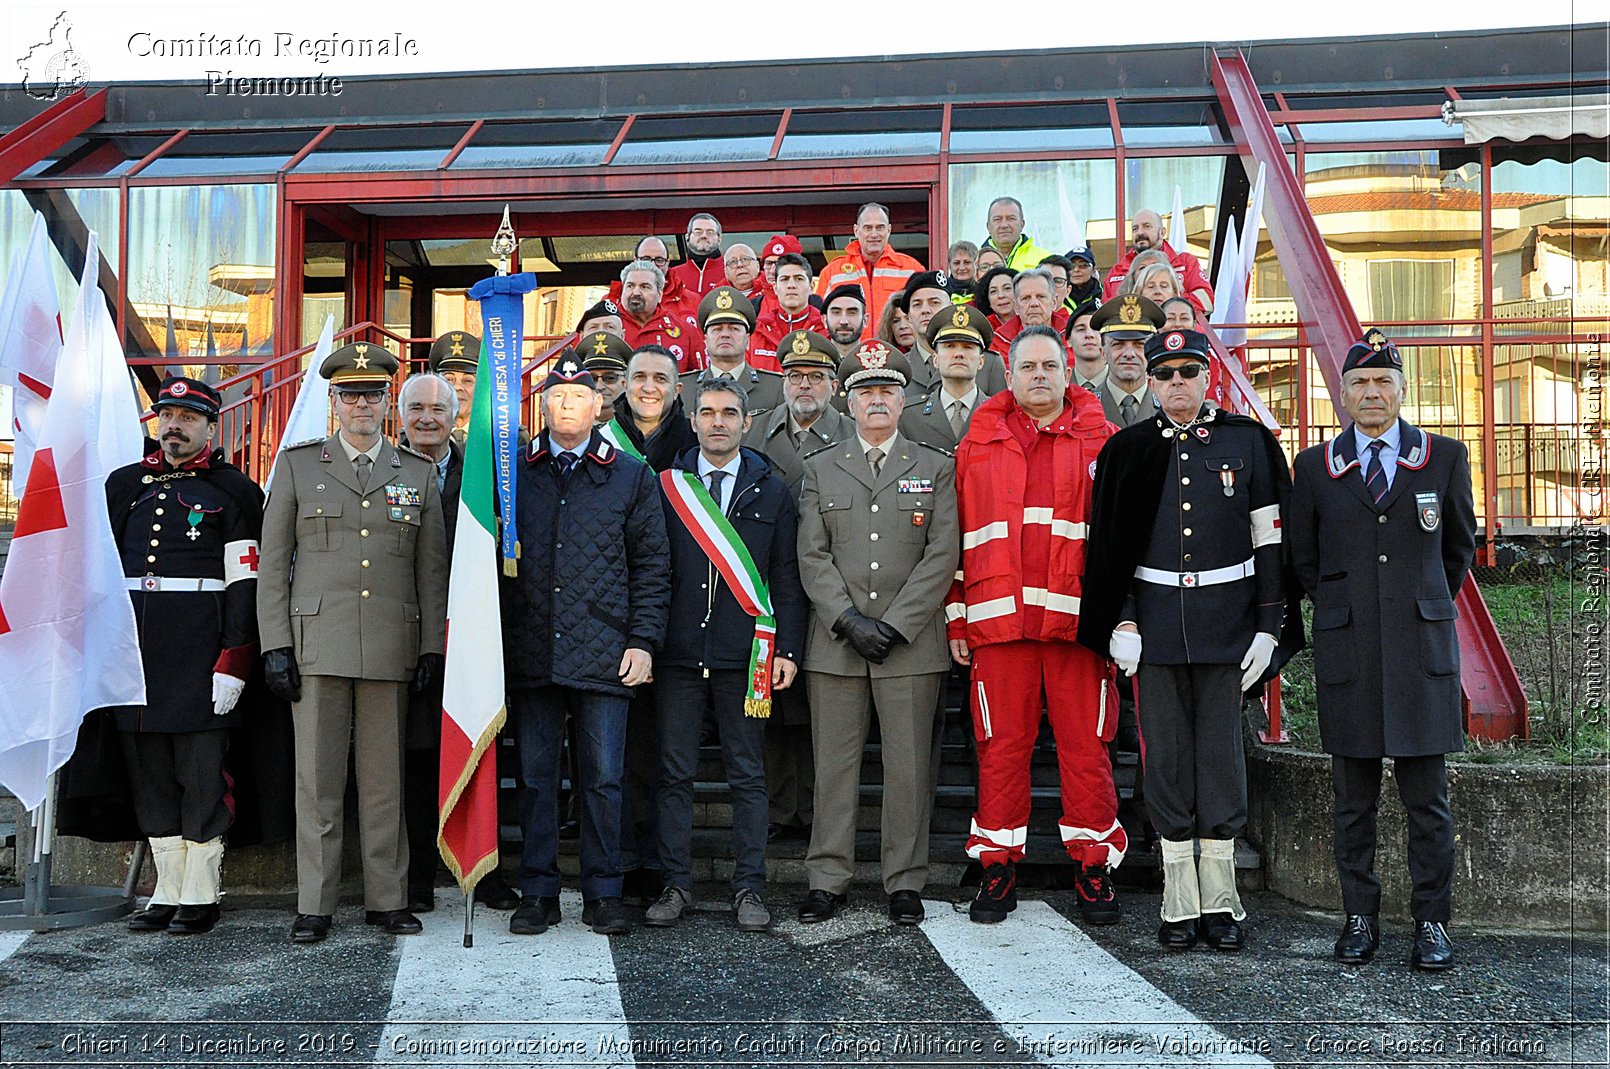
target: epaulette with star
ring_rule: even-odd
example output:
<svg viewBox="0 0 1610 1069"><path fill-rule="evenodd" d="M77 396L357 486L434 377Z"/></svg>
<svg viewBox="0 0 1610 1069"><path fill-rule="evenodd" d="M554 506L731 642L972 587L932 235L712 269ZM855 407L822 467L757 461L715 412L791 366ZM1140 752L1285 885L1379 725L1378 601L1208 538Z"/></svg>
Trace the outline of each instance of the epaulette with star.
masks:
<svg viewBox="0 0 1610 1069"><path fill-rule="evenodd" d="M297 449L326 442L326 438L320 437L316 437L285 445L281 448L285 450Z"/></svg>
<svg viewBox="0 0 1610 1069"><path fill-rule="evenodd" d="M399 443L396 447L399 452L418 458L434 465L436 460L425 454L407 445Z"/></svg>
<svg viewBox="0 0 1610 1069"><path fill-rule="evenodd" d="M948 458L954 458L954 453L953 451L926 441L916 441L915 444L939 453Z"/></svg>

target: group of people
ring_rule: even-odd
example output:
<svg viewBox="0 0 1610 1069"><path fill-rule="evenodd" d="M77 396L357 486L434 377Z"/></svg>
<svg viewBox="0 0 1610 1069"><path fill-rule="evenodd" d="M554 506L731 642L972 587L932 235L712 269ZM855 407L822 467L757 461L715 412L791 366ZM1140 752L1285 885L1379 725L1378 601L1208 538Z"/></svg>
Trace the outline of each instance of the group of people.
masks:
<svg viewBox="0 0 1610 1069"><path fill-rule="evenodd" d="M1136 214L1132 248L1100 287L1089 250L1048 255L1025 234L1021 204L1006 196L991 203L985 242L953 244L945 272L892 251L887 209L864 205L850 247L816 275L792 236L724 248L719 222L702 212L689 222L686 260L670 269L664 241L647 237L539 383L543 425L524 441L515 497L523 554L500 596L522 841L516 887L483 879L481 901L512 910L510 932L537 935L559 922L562 755L578 802L583 923L604 934L627 932L634 898L648 927L675 926L693 904L693 785L702 744L717 741L731 801L733 915L740 930L768 930L766 844L791 835L808 839L802 923L829 921L851 893L863 754L874 714L882 744L881 875L891 921L921 923L946 674L963 676L977 758L977 801L965 852L983 868L969 917L997 924L1014 910L1030 815L1030 760L1043 716L1052 722L1061 787L1060 841L1076 872L1076 911L1092 926L1121 920L1113 873L1128 852L1108 755L1124 693L1139 710L1146 804L1163 852L1162 946L1237 951L1246 943L1233 854L1247 817L1242 705L1304 640L1299 600L1311 596L1320 725L1335 767L1337 860L1347 916L1336 959L1366 963L1380 941L1373 853L1382 757L1392 757L1409 819L1416 966L1448 968L1453 846L1443 755L1462 746L1454 601L1474 556L1474 507L1464 446L1403 421L1404 367L1395 345L1374 330L1345 356L1340 402L1352 426L1289 464L1270 431L1211 402L1213 354L1198 321L1213 299L1194 257L1167 248L1156 213ZM299 944L326 938L338 898L348 757L355 757L367 921L397 935L420 931L435 875L433 724L439 726L450 540L479 341L455 331L431 346L431 371L408 375L397 399L406 446L382 436L398 360L381 346L354 342L325 360L338 432L283 451L267 499L214 447L218 394L193 379L168 379L156 400L157 448L108 482L109 502L139 620L186 619L184 635L143 633L147 661L186 686L119 720L159 880L134 929L202 932L216 923L227 793L220 741L260 650L268 688L291 703L295 733Z"/></svg>

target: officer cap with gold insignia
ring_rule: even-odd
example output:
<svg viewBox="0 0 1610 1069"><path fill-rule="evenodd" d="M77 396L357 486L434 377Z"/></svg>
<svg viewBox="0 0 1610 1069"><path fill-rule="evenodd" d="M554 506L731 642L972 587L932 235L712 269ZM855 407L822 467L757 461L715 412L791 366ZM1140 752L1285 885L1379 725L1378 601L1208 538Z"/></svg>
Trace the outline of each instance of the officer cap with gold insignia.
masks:
<svg viewBox="0 0 1610 1069"><path fill-rule="evenodd" d="M702 331L714 324L728 322L743 324L747 330L753 330L755 323L754 306L747 296L733 287L723 285L711 290L700 302L697 312L698 325Z"/></svg>
<svg viewBox="0 0 1610 1069"><path fill-rule="evenodd" d="M573 349L581 356L584 367L590 371L613 370L624 372L633 351L625 341L615 334L603 331L594 331L578 339Z"/></svg>
<svg viewBox="0 0 1610 1069"><path fill-rule="evenodd" d="M836 373L839 357L837 350L825 336L810 330L797 330L784 335L779 342L777 356L783 368L817 368Z"/></svg>
<svg viewBox="0 0 1610 1069"><path fill-rule="evenodd" d="M580 385L596 390L596 383L591 373L585 366L582 359L573 348L567 348L560 353L540 386L540 391L545 391L557 385Z"/></svg>
<svg viewBox="0 0 1610 1069"><path fill-rule="evenodd" d="M985 313L972 304L954 305L951 310L942 310L933 316L926 331L928 345L935 348L941 340L958 340L972 342L982 349L988 347L993 339L994 332Z"/></svg>
<svg viewBox="0 0 1610 1069"><path fill-rule="evenodd" d="M152 408L158 410L165 406L188 408L201 413L210 421L217 421L220 411L220 396L214 388L199 380L178 376L170 376L162 382Z"/></svg>
<svg viewBox="0 0 1610 1069"><path fill-rule="evenodd" d="M904 387L910 380L910 366L905 356L882 341L873 340L865 342L850 356L844 359L839 368L839 377L845 389L849 390L862 386L880 384Z"/></svg>
<svg viewBox="0 0 1610 1069"><path fill-rule="evenodd" d="M398 359L382 345L368 342L354 342L336 349L321 363L320 372L337 390L367 390L389 385L399 366Z"/></svg>
<svg viewBox="0 0 1610 1069"><path fill-rule="evenodd" d="M1210 342L1205 334L1192 330L1167 330L1153 335L1146 340L1145 354L1148 373L1164 362L1184 358L1194 359L1203 364L1209 364Z"/></svg>
<svg viewBox="0 0 1610 1069"><path fill-rule="evenodd" d="M1092 316L1091 328L1103 336L1124 339L1148 337L1162 328L1166 318L1161 308L1150 300L1137 294L1126 294L1112 299L1100 305Z"/></svg>
<svg viewBox="0 0 1610 1069"><path fill-rule="evenodd" d="M464 331L455 331L445 334L433 342L428 354L428 359L431 369L436 372L448 371L473 373L477 371L481 343L479 338Z"/></svg>
<svg viewBox="0 0 1610 1069"><path fill-rule="evenodd" d="M1342 369L1343 373L1359 368L1389 368L1402 371L1404 365L1400 354L1396 347L1379 328L1371 328L1360 342L1354 344L1347 353Z"/></svg>

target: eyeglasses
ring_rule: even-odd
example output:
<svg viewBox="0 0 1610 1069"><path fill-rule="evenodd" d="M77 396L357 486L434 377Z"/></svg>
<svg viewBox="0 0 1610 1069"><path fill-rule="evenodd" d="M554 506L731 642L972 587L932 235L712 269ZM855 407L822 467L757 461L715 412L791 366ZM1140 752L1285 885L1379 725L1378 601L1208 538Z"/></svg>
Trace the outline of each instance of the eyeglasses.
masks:
<svg viewBox="0 0 1610 1069"><path fill-rule="evenodd" d="M804 373L795 371L785 372L784 378L787 383L794 386L805 385L817 386L824 385L830 380L830 375L824 372L814 372Z"/></svg>
<svg viewBox="0 0 1610 1069"><path fill-rule="evenodd" d="M670 262L668 257L645 257L638 257L657 266L666 266Z"/></svg>
<svg viewBox="0 0 1610 1069"><path fill-rule="evenodd" d="M759 263L758 259L751 256L746 256L742 257L729 257L725 259L724 263L729 266L745 264L746 263Z"/></svg>
<svg viewBox="0 0 1610 1069"><path fill-rule="evenodd" d="M1065 289L1070 287L1070 282L1068 279L1054 276L1053 281L1056 288Z"/></svg>
<svg viewBox="0 0 1610 1069"><path fill-rule="evenodd" d="M363 391L342 390L338 389L335 396L344 403L350 405L354 405L362 401L372 405L379 405L385 400L387 393L386 389Z"/></svg>
<svg viewBox="0 0 1610 1069"><path fill-rule="evenodd" d="M1191 364L1179 367L1162 367L1155 369L1149 374L1158 381L1165 382L1171 380L1176 372L1184 379L1193 380L1200 376L1206 368L1199 364Z"/></svg>

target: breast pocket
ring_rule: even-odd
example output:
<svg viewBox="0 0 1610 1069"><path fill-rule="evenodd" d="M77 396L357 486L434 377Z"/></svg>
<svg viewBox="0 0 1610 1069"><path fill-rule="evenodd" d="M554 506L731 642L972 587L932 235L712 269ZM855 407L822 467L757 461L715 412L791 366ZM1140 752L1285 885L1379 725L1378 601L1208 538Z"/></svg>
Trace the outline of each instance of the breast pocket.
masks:
<svg viewBox="0 0 1610 1069"><path fill-rule="evenodd" d="M853 499L848 493L840 495L824 495L819 498L819 514L831 541L838 542L848 538L850 534L849 528L851 523Z"/></svg>
<svg viewBox="0 0 1610 1069"><path fill-rule="evenodd" d="M420 524L420 512L418 507L404 506L390 506L388 510L390 526L393 536L391 542L392 550L395 554L407 557L413 557Z"/></svg>
<svg viewBox="0 0 1610 1069"><path fill-rule="evenodd" d="M341 519L344 505L339 501L314 501L301 503L298 520L297 535L298 550L328 551L338 549L342 540Z"/></svg>
<svg viewBox="0 0 1610 1069"><path fill-rule="evenodd" d="M899 514L899 535L904 542L921 543L926 541L928 528L933 519L933 506L934 494L899 494L897 501L897 510Z"/></svg>

